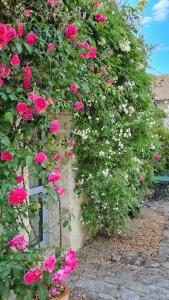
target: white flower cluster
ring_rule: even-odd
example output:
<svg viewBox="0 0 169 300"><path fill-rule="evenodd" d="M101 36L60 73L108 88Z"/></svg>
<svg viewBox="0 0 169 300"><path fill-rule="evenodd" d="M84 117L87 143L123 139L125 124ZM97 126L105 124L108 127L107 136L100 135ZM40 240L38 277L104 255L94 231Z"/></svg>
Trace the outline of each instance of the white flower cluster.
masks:
<svg viewBox="0 0 169 300"><path fill-rule="evenodd" d="M129 128L127 129L125 130L127 131L125 131L123 136L126 138L131 137L131 129Z"/></svg>
<svg viewBox="0 0 169 300"><path fill-rule="evenodd" d="M109 169L108 168L104 170L103 169L102 173L105 178L107 178L109 174Z"/></svg>
<svg viewBox="0 0 169 300"><path fill-rule="evenodd" d="M135 84L135 82L131 81L126 81L124 84L127 88L132 89L134 88Z"/></svg>
<svg viewBox="0 0 169 300"><path fill-rule="evenodd" d="M132 114L135 110L133 106L128 106L128 103L126 102L122 104L121 103L120 107L119 107L121 111L122 111L127 115L131 116Z"/></svg>
<svg viewBox="0 0 169 300"><path fill-rule="evenodd" d="M119 43L120 49L124 52L129 52L131 50L130 43L127 39L125 40L124 40Z"/></svg>
<svg viewBox="0 0 169 300"><path fill-rule="evenodd" d="M81 130L76 130L76 129L72 131L74 133L72 134L79 135L83 140L87 140L88 138L88 136L91 130L88 128L87 129Z"/></svg>

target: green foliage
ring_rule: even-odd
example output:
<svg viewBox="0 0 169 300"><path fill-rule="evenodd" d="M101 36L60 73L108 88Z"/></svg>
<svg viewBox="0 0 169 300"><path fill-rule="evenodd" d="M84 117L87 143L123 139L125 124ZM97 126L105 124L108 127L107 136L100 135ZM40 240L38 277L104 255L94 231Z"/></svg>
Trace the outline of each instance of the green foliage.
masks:
<svg viewBox="0 0 169 300"><path fill-rule="evenodd" d="M150 91L151 80L145 71L147 64L147 54L143 39L138 36L138 10L126 5L119 8L115 1L103 0L100 8L94 9L92 0L65 0L61 6L57 5L52 9L43 0L29 1L29 7L32 11L31 16L26 18L24 11L28 4L26 0L0 2L0 11L3 22L10 23L17 28L16 20L20 19L24 25L24 36L31 31L35 32L38 37L38 42L32 46L27 45L23 38L14 39L1 53L1 61L9 66L9 59L12 53L18 53L21 59L21 67L17 68L13 67L10 76L0 90L0 129L1 151L8 151L14 155L14 160L0 162L0 188L1 192L0 209L1 222L0 233L0 293L2 299L8 296L9 288L14 290L19 299L32 299L34 291L38 286L26 286L23 281L25 271L42 261L41 251L33 245L29 245L29 251L22 253L15 252L7 247L7 242L22 230L28 231L21 217L31 219L38 216L39 205L30 199L30 203L25 203L17 207L12 207L7 204L7 194L16 184L15 178L18 171L28 167L30 176L42 179L46 192L42 200L47 207L55 201L55 191L48 186L47 176L55 167L54 155L59 152L63 154L67 151L67 136L51 136L49 129L50 123L53 118L60 118L62 112L71 115L72 121L71 137L75 138L77 145L74 149L76 156L75 170L76 174L76 192L83 198L82 209L82 223L87 226L91 234L95 235L98 231L108 236L115 230L122 231L128 218L128 210L136 206L152 179L155 154L160 151L160 144L156 131L158 115L154 108ZM33 107L28 98L28 91L33 91L48 98L53 98L53 103L42 115L34 114L34 119L26 122L21 121L16 112L16 106L18 102L24 102ZM77 39L88 42L92 46L97 48L97 57L85 60L80 56L85 50L79 47L75 41L68 41L65 36L65 27L71 23L75 23L78 28L78 34ZM27 91L22 89L23 74L22 67L28 64L32 67L33 75L31 89ZM36 165L33 160L34 154L41 151L48 153L48 161L40 165ZM105 23L96 22L93 15L100 11L109 21ZM79 87L80 98L67 87L73 83ZM84 104L84 110L76 111L73 106L80 99ZM39 286L38 292L40 300L46 299L46 290ZM53 52L49 53L47 47L49 43L54 43L58 46ZM139 182L142 177L146 180L143 185ZM144 1L140 1L139 10L141 9ZM64 219L64 225L68 226L68 220ZM113 79L113 84L108 83L108 79ZM43 139L38 138L43 131Z"/></svg>

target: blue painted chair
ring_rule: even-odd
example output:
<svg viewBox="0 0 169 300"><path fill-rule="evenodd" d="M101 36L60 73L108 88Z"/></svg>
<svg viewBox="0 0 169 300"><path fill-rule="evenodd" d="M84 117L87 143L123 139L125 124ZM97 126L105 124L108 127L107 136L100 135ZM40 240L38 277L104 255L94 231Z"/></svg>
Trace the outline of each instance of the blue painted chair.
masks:
<svg viewBox="0 0 169 300"><path fill-rule="evenodd" d="M154 176L155 190L155 196L156 200L159 196L163 196L168 197L169 195L169 188L168 190L169 182L169 170L165 170L165 172L164 170L160 176Z"/></svg>

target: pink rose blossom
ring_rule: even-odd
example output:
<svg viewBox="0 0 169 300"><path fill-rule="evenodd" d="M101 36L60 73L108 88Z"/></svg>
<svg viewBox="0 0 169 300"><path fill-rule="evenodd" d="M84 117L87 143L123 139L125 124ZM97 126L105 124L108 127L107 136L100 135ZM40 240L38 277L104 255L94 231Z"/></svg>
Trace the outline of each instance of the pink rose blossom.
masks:
<svg viewBox="0 0 169 300"><path fill-rule="evenodd" d="M81 45L82 48L86 49L90 49L90 44L87 42L82 42Z"/></svg>
<svg viewBox="0 0 169 300"><path fill-rule="evenodd" d="M53 102L52 98L48 98L46 102L47 106L54 104L53 103Z"/></svg>
<svg viewBox="0 0 169 300"><path fill-rule="evenodd" d="M81 56L83 59L87 59L90 58L90 54L88 52L86 53L82 53Z"/></svg>
<svg viewBox="0 0 169 300"><path fill-rule="evenodd" d="M38 113L38 114L42 114L42 112L44 112L46 110L47 106L47 104L44 97L42 96L37 96L34 100L34 105Z"/></svg>
<svg viewBox="0 0 169 300"><path fill-rule="evenodd" d="M27 241L26 242L23 235L18 235L14 237L7 243L9 244L7 244L9 248L15 248L20 252L24 252L27 248L29 244Z"/></svg>
<svg viewBox="0 0 169 300"><path fill-rule="evenodd" d="M61 282L65 280L66 278L67 280L68 274L65 270L60 270L58 271L52 275L52 282L55 283Z"/></svg>
<svg viewBox="0 0 169 300"><path fill-rule="evenodd" d="M76 36L78 32L78 29L75 24L72 24L68 25L65 31L66 37L69 39L75 39Z"/></svg>
<svg viewBox="0 0 169 300"><path fill-rule="evenodd" d="M42 152L38 152L40 153L36 153L34 157L34 159L35 163L40 164L46 161L47 160L47 156L46 153Z"/></svg>
<svg viewBox="0 0 169 300"><path fill-rule="evenodd" d="M11 65L15 66L19 66L20 64L20 59L18 55L16 54L14 54L11 59L10 61Z"/></svg>
<svg viewBox="0 0 169 300"><path fill-rule="evenodd" d="M25 11L25 15L28 17L29 17L32 11L30 9L26 9Z"/></svg>
<svg viewBox="0 0 169 300"><path fill-rule="evenodd" d="M14 157L12 153L11 155L11 153L7 151L4 151L2 152L0 158L1 156L1 160L6 161L13 160Z"/></svg>
<svg viewBox="0 0 169 300"><path fill-rule="evenodd" d="M84 103L82 102L78 102L80 101L76 102L74 106L76 110L80 110L84 109Z"/></svg>
<svg viewBox="0 0 169 300"><path fill-rule="evenodd" d="M34 102L34 100L38 97L36 93L35 92L31 92L28 94L28 98L30 102Z"/></svg>
<svg viewBox="0 0 169 300"><path fill-rule="evenodd" d="M0 76L1 78L5 78L9 76L11 72L10 68L5 64L3 63L1 64L0 65Z"/></svg>
<svg viewBox="0 0 169 300"><path fill-rule="evenodd" d="M68 150L67 152L67 156L68 158L72 158L74 155L72 151L73 150Z"/></svg>
<svg viewBox="0 0 169 300"><path fill-rule="evenodd" d="M156 162L157 161L160 161L161 159L161 157L160 153L157 153L155 157Z"/></svg>
<svg viewBox="0 0 169 300"><path fill-rule="evenodd" d="M18 103L16 107L16 111L19 113L25 113L28 107L28 105L26 103L22 102L20 103Z"/></svg>
<svg viewBox="0 0 169 300"><path fill-rule="evenodd" d="M64 188L63 188L59 185L58 184L55 188L55 189L60 196L64 196L65 192Z"/></svg>
<svg viewBox="0 0 169 300"><path fill-rule="evenodd" d="M144 184L145 180L143 177L141 178L139 179L141 180L139 180L142 185Z"/></svg>
<svg viewBox="0 0 169 300"><path fill-rule="evenodd" d="M7 40L5 36L0 36L0 48L1 48L7 44Z"/></svg>
<svg viewBox="0 0 169 300"><path fill-rule="evenodd" d="M96 47L91 47L90 50L89 54L90 58L95 58L97 54L97 50Z"/></svg>
<svg viewBox="0 0 169 300"><path fill-rule="evenodd" d="M77 267L76 252L74 250L70 249L66 254L63 262L63 266L64 266L66 271L69 272L73 272Z"/></svg>
<svg viewBox="0 0 169 300"><path fill-rule="evenodd" d="M82 44L82 43L79 39L77 42L78 47L79 46L83 45Z"/></svg>
<svg viewBox="0 0 169 300"><path fill-rule="evenodd" d="M93 1L93 6L94 8L98 8L100 6L100 2L96 1Z"/></svg>
<svg viewBox="0 0 169 300"><path fill-rule="evenodd" d="M96 20L102 23L103 23L107 22L107 18L101 14L100 13L96 13L98 14L94 14L96 15L94 16Z"/></svg>
<svg viewBox="0 0 169 300"><path fill-rule="evenodd" d="M51 182L55 182L61 179L61 175L62 176L60 172L58 171L59 172L54 171L56 172L49 173L48 176L48 181Z"/></svg>
<svg viewBox="0 0 169 300"><path fill-rule="evenodd" d="M48 256L44 262L43 266L44 270L49 272L52 273L55 267L56 263L56 257L53 255L49 256Z"/></svg>
<svg viewBox="0 0 169 300"><path fill-rule="evenodd" d="M4 24L0 23L0 36L5 36L6 32L6 26Z"/></svg>
<svg viewBox="0 0 169 300"><path fill-rule="evenodd" d="M110 84L113 84L114 82L114 80L110 78L111 79L109 79L106 81Z"/></svg>
<svg viewBox="0 0 169 300"><path fill-rule="evenodd" d="M25 189L21 187L15 187L12 191L8 193L8 203L12 205L17 205L22 203L28 196L28 195Z"/></svg>
<svg viewBox="0 0 169 300"><path fill-rule="evenodd" d="M17 32L17 37L20 37L24 34L24 30L22 22L19 20L17 20L18 31Z"/></svg>
<svg viewBox="0 0 169 300"><path fill-rule="evenodd" d="M70 141L69 139L68 144L70 147L76 145L76 141L73 139L71 140Z"/></svg>
<svg viewBox="0 0 169 300"><path fill-rule="evenodd" d="M16 182L19 184L23 182L24 180L24 176L22 175L18 175L16 178Z"/></svg>
<svg viewBox="0 0 169 300"><path fill-rule="evenodd" d="M35 282L40 278L42 274L39 268L37 267L35 267L31 269L24 275L24 281L27 285L31 284Z"/></svg>
<svg viewBox="0 0 169 300"><path fill-rule="evenodd" d="M22 120L27 121L32 119L33 118L34 110L35 109L31 108L28 107L22 115Z"/></svg>
<svg viewBox="0 0 169 300"><path fill-rule="evenodd" d="M1 88L4 84L4 80L0 78L0 86Z"/></svg>
<svg viewBox="0 0 169 300"><path fill-rule="evenodd" d="M23 81L23 82L22 86L24 90L26 90L30 88L31 87L31 83L30 79L25 78Z"/></svg>
<svg viewBox="0 0 169 300"><path fill-rule="evenodd" d="M55 161L61 161L62 160L62 156L60 154L56 154L54 158Z"/></svg>
<svg viewBox="0 0 169 300"><path fill-rule="evenodd" d="M56 49L56 45L54 43L50 43L49 45L48 43L47 52L51 52L55 50Z"/></svg>
<svg viewBox="0 0 169 300"><path fill-rule="evenodd" d="M25 78L31 79L32 77L32 71L31 67L27 65L27 66L24 67L23 70Z"/></svg>
<svg viewBox="0 0 169 300"><path fill-rule="evenodd" d="M76 85L72 84L70 84L69 88L73 93L77 93L79 89Z"/></svg>
<svg viewBox="0 0 169 300"><path fill-rule="evenodd" d="M33 32L29 32L31 33L28 33L25 39L25 42L30 45L32 45L36 43L38 38L37 39L37 35Z"/></svg>
<svg viewBox="0 0 169 300"><path fill-rule="evenodd" d="M6 37L6 41L9 42L15 38L16 36L17 38L17 34L14 28L11 28L13 27L9 24L6 24L6 27L7 31L5 37Z"/></svg>
<svg viewBox="0 0 169 300"><path fill-rule="evenodd" d="M58 132L60 130L61 126L60 121L56 120L53 120L50 125L50 132L54 134Z"/></svg>
<svg viewBox="0 0 169 300"><path fill-rule="evenodd" d="M47 0L47 3L53 8L54 7L56 3L55 4L55 0Z"/></svg>

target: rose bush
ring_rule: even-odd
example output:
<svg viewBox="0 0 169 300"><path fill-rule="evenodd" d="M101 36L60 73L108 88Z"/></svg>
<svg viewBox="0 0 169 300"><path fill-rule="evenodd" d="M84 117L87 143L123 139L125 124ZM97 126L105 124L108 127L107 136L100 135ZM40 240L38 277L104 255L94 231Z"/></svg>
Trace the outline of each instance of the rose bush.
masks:
<svg viewBox="0 0 169 300"><path fill-rule="evenodd" d="M71 250L63 259L56 257L56 265L54 266L55 259L44 260L44 249L41 247L37 236L33 242L24 220L27 219L33 231L32 219L39 214L39 204L29 199L24 169L29 169L29 176L41 179L46 192L42 198L43 206L57 201L60 209L60 196L64 196L64 189L58 183L62 176L62 159L69 160L76 156L76 190L84 199L82 206L82 222L89 227L90 233L95 234L100 230L105 234L111 234L115 228L121 231L128 217L128 208L134 206L142 195L153 175L153 166L160 151L160 143L155 133L156 121L156 112L153 106L150 91L150 78L145 72L147 65L146 48L142 39L138 34L137 23L139 16L139 6L135 9L126 5L119 8L116 1L103 0L102 2L89 0L67 1L32 1L10 1L0 3L1 18L0 31L0 51L1 55L0 66L0 122L1 126L0 139L1 164L0 181L1 196L0 207L1 222L0 229L0 293L2 299L7 299L10 289L14 289L17 299L33 299L36 293L40 299L48 299L49 295L57 294L57 287L52 287L48 295L48 289L52 281L56 283L66 279L76 266L75 253ZM71 114L73 127L70 138L60 134L62 123L58 116L65 112ZM22 186L15 186L18 173L25 177L16 182Z"/></svg>

